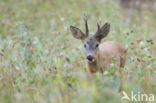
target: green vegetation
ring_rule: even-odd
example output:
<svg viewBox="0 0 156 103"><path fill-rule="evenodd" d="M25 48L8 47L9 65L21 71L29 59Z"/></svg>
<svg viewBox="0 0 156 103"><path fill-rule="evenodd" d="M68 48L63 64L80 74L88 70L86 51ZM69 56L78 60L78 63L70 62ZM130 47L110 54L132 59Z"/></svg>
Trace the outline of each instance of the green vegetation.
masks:
<svg viewBox="0 0 156 103"><path fill-rule="evenodd" d="M155 101L156 99L156 48L155 44L156 38L156 7L152 7L150 3L147 3L141 11L135 10L134 9L132 15L127 15L128 11L120 6L119 2L112 0L93 0L91 1L83 0L20 0L1 0L0 3L0 103L121 103L120 97L121 99L122 94L118 92L120 85L120 80L118 76L118 72L113 68L109 70L107 74L103 74L97 73L93 79L94 80L87 80L86 75L84 49L81 41L74 39L71 34L69 28L70 25L78 26L84 30L84 26L83 17L84 13L87 15L90 31L95 32L97 28L96 23L101 17L103 25L107 20L111 25L111 30L108 36L102 41L109 40L114 40L122 43L128 50L127 60L125 68L122 69L124 73L124 82L123 89L129 96L131 91L145 93L150 93L155 94ZM129 101L124 101L124 103L129 103ZM130 103L136 103L131 101Z"/></svg>

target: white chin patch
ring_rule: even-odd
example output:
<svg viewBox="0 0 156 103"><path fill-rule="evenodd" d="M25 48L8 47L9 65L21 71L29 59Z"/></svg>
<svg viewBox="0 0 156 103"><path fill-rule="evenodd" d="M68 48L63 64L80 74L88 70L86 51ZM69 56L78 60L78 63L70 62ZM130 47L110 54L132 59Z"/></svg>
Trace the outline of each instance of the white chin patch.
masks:
<svg viewBox="0 0 156 103"><path fill-rule="evenodd" d="M91 59L93 60L91 61L87 59L88 62L95 62L95 59Z"/></svg>

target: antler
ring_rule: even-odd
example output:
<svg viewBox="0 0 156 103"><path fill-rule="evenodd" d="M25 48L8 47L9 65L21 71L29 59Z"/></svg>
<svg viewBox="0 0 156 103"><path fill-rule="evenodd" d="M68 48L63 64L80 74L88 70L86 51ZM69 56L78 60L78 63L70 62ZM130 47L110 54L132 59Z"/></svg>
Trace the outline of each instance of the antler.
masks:
<svg viewBox="0 0 156 103"><path fill-rule="evenodd" d="M97 23L97 30L95 34L96 36L100 31L100 25L101 24Z"/></svg>
<svg viewBox="0 0 156 103"><path fill-rule="evenodd" d="M86 36L90 35L89 34L89 32L87 20L85 14L84 17L85 24L86 32Z"/></svg>

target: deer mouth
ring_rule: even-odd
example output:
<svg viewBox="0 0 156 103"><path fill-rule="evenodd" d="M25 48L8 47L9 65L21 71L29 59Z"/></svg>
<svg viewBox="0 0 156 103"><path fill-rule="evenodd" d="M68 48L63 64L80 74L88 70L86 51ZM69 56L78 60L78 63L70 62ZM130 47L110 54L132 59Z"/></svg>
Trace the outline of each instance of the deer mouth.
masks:
<svg viewBox="0 0 156 103"><path fill-rule="evenodd" d="M89 60L87 58L87 61L91 63L95 62L95 59Z"/></svg>
<svg viewBox="0 0 156 103"><path fill-rule="evenodd" d="M88 57L86 58L88 62L95 62L95 61L94 57L90 56L86 56Z"/></svg>

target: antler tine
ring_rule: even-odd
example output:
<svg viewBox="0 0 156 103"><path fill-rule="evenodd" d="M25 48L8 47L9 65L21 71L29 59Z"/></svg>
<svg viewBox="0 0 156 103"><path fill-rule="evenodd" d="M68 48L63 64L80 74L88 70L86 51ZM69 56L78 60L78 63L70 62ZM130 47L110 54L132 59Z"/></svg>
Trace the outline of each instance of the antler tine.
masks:
<svg viewBox="0 0 156 103"><path fill-rule="evenodd" d="M97 23L97 30L95 34L98 34L100 31L101 19L100 17L99 20Z"/></svg>
<svg viewBox="0 0 156 103"><path fill-rule="evenodd" d="M98 21L97 26L97 30L95 34L99 33L100 31L100 25Z"/></svg>
<svg viewBox="0 0 156 103"><path fill-rule="evenodd" d="M90 35L89 34L89 32L87 20L85 15L84 13L84 18L86 31L86 36Z"/></svg>
<svg viewBox="0 0 156 103"><path fill-rule="evenodd" d="M100 29L100 24L98 22L97 25L98 29Z"/></svg>
<svg viewBox="0 0 156 103"><path fill-rule="evenodd" d="M99 18L98 24L101 25L101 18Z"/></svg>

